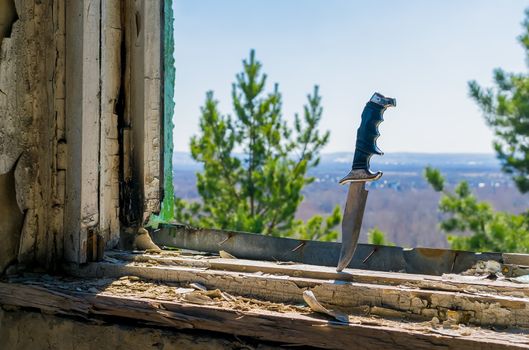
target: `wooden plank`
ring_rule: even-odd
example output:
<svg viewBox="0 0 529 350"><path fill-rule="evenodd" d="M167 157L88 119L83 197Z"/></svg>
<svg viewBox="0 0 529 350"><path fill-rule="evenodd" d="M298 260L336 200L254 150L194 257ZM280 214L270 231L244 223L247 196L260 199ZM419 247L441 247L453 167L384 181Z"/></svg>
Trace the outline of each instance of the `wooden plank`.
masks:
<svg viewBox="0 0 529 350"><path fill-rule="evenodd" d="M248 338L238 339L233 336L210 332L193 332L151 327L147 327L140 325L133 325L131 321L127 325L105 322L88 322L70 317L65 317L43 313L33 310L29 311L20 309L7 311L0 308L0 338L2 342L2 349L13 350L29 349L66 350L99 350L154 349L199 350L254 349L265 350L285 350L266 342L258 341L253 339L249 343Z"/></svg>
<svg viewBox="0 0 529 350"><path fill-rule="evenodd" d="M301 264L288 264L254 260L211 258L203 259L187 255L179 256L169 252L159 254L133 254L121 251L106 251L107 256L125 261L132 261L142 263L155 263L164 266L187 266L214 270L253 273L258 272L268 274L315 279L343 281L396 286L405 285L420 289L447 291L473 290L477 292L510 296L515 295L529 297L529 290L526 285L507 281L485 279L481 277L448 275L444 277L427 275L377 271L357 269L346 269L342 272L336 272L334 268L324 266Z"/></svg>
<svg viewBox="0 0 529 350"><path fill-rule="evenodd" d="M99 221L99 201L98 194L100 190L99 174L100 162L100 126L101 113L100 104L101 94L100 85L101 63L100 59L101 55L101 0L83 0L83 23L82 50L83 54L82 73L82 98L80 102L82 106L81 169L80 185L81 189L81 195L79 199L81 202L79 263L88 261L87 251L91 234L97 234Z"/></svg>
<svg viewBox="0 0 529 350"><path fill-rule="evenodd" d="M87 251L89 243L89 232L98 232L99 218L99 204L100 108L100 32L101 0L67 0L66 5L66 135L68 149L66 183L65 235L64 240L65 256L68 261L83 263L87 261Z"/></svg>
<svg viewBox="0 0 529 350"><path fill-rule="evenodd" d="M65 45L66 39L66 1L53 1L54 11L53 9L56 46L56 56L55 63L56 67L54 71L55 123L56 156L55 165L56 176L53 188L53 197L52 226L50 229L53 235L53 239L63 260L64 245L65 237L64 216L66 196L66 189L67 149L65 130L65 98L66 94L65 87L65 53L66 49Z"/></svg>
<svg viewBox="0 0 529 350"><path fill-rule="evenodd" d="M124 179L125 183L122 208L122 218L127 226L137 226L145 224L148 220L151 214L159 212L160 202L161 143L162 100L161 93L161 0L139 1L127 1L128 6L124 7L126 49L125 90L124 151Z"/></svg>
<svg viewBox="0 0 529 350"><path fill-rule="evenodd" d="M143 87L144 104L142 113L144 134L143 147L144 156L143 189L144 206L143 219L144 224L153 213L158 213L160 209L160 175L164 168L160 165L162 148L161 141L162 104L161 90L162 92L161 67L162 63L161 50L162 46L161 35L163 29L161 15L162 4L160 0L143 1L142 25L143 43L143 62L144 66Z"/></svg>
<svg viewBox="0 0 529 350"><path fill-rule="evenodd" d="M408 284L390 285L330 280L326 280L259 273L249 273L211 270L204 268L177 266L148 266L142 263L92 263L81 267L69 266L65 269L71 274L78 277L119 277L129 275L162 282L199 283L211 289L219 289L225 292L277 302L296 303L303 303L302 293L306 290L312 290L320 302L332 308L337 308L349 313L358 312L359 308L368 311L392 310L397 313L429 320L435 317L442 321L454 318L464 323L484 326L529 327L529 298L521 296L512 296L487 293L461 287L451 291L423 289Z"/></svg>
<svg viewBox="0 0 529 350"><path fill-rule="evenodd" d="M101 126L100 134L101 150L99 206L100 216L99 228L101 233L104 237L107 249L113 248L118 244L120 227L118 214L119 210L119 152L118 129L118 115L116 115L116 108L121 82L121 42L122 38L121 21L121 0L106 0L101 3L102 7L101 12L102 19L101 56Z"/></svg>
<svg viewBox="0 0 529 350"><path fill-rule="evenodd" d="M408 327L373 324L339 324L317 317L292 313L242 311L216 307L150 299L68 291L61 292L47 288L20 284L0 283L0 304L39 309L46 312L89 318L100 317L109 317L143 321L151 325L180 329L203 330L245 336L287 344L333 349L363 349L384 348L421 349L517 349L529 347L526 337L507 333L502 335L497 332L483 332L478 336L459 334L455 335L449 331L429 332Z"/></svg>

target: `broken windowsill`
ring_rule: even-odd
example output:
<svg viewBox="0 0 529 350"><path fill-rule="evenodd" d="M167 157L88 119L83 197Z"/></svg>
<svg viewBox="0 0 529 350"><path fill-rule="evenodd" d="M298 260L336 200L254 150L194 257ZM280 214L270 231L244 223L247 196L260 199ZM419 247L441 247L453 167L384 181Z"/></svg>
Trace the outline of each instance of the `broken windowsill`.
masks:
<svg viewBox="0 0 529 350"><path fill-rule="evenodd" d="M108 251L105 261L81 266L72 265L65 268L72 277L58 277L32 274L12 278L0 286L0 304L36 309L48 312L91 319L115 317L178 329L197 329L248 336L288 344L308 345L326 348L350 348L356 344L364 348L369 346L400 345L408 347L438 344L463 347L476 343L487 343L499 347L515 343L525 347L529 345L528 331L524 328L529 326L529 293L523 285L506 281L474 280L457 281L444 279L438 276L427 276L348 269L345 273L339 274L327 267L234 259L226 259L187 252L163 252L159 254L134 254L122 251ZM349 323L340 323L328 316L312 312L303 301L302 293L306 290L312 290L320 302L328 308L348 313Z"/></svg>

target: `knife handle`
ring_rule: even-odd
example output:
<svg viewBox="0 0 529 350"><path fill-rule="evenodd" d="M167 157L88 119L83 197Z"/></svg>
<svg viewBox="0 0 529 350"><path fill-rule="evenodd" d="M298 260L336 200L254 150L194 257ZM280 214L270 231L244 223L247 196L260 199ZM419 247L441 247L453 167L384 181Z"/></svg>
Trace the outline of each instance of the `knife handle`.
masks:
<svg viewBox="0 0 529 350"><path fill-rule="evenodd" d="M383 121L383 112L389 107L396 106L396 99L386 97L379 93L375 93L365 107L362 114L360 127L358 128L355 152L352 169L362 169L369 172L369 160L373 154L383 155L383 153L376 144L376 141L380 135L378 128L379 124Z"/></svg>

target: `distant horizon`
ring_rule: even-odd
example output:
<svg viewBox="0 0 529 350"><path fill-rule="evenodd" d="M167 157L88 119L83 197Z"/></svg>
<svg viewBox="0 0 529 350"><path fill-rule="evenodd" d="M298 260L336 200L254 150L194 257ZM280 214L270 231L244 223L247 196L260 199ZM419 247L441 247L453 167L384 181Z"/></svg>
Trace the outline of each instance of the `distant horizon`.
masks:
<svg viewBox="0 0 529 350"><path fill-rule="evenodd" d="M496 157L496 154L493 152L436 152L404 151L395 151L390 152L386 152L383 156L373 156L372 160L382 158L387 155L398 154L409 154L432 155L474 155L489 156ZM350 151L324 151L319 154L321 155L344 154L353 154L354 150ZM190 151L180 150L173 150L174 154L180 153L185 154L190 154ZM235 152L235 154L241 154L241 152Z"/></svg>
<svg viewBox="0 0 529 350"><path fill-rule="evenodd" d="M499 171L501 168L501 163L494 153L436 153L414 152L392 152L381 156L373 156L371 163L372 168L375 169L392 164L396 166L401 165L412 165L423 167L429 165L440 167L457 164L468 164L485 165L493 168ZM320 164L311 170L317 170L322 167L324 168L331 164L345 164L347 169L352 163L354 152L330 152L320 154L321 159ZM201 162L195 161L189 152L181 151L175 151L172 159L173 163L173 167L183 166L192 164L194 167L201 166ZM245 155L243 153L235 153L234 156L242 160Z"/></svg>
<svg viewBox="0 0 529 350"><path fill-rule="evenodd" d="M391 171L408 171L412 169L423 171L424 167L429 165L443 170L456 168L483 171L487 169L496 173L501 173L501 163L494 154L476 153L438 153L392 152L383 156L377 156L372 158L371 163L372 170ZM334 152L321 154L321 160L318 166L310 169L308 173L327 173L335 171L340 172L346 171L351 167L353 156L353 152ZM173 170L179 170L183 171L190 170L199 171L202 167L202 163L194 160L189 152L179 151L175 151L173 158ZM235 157L243 160L244 154L236 153Z"/></svg>
<svg viewBox="0 0 529 350"><path fill-rule="evenodd" d="M294 113L301 112L307 95L315 84L319 85L323 108L323 117L319 130L331 130L330 143L323 149L325 153L346 152L353 149L362 108L373 92L377 91L397 99L397 107L387 111L381 127L380 148L387 152L464 153L493 153L493 131L487 126L477 105L468 95L467 81L474 80L486 87L492 86L493 69L500 67L509 72L527 72L524 52L517 40L523 29L521 25L529 0L510 1L500 0L468 0L460 2L405 0L374 0L369 2L305 0L301 2L274 0L174 0L173 5L175 17L175 60L176 70L175 99L176 103L174 145L177 151L187 151L190 137L198 133L198 122L206 91L213 90L222 114L231 113L231 83L242 68L241 63L254 48L268 78L268 92L276 81L283 96L283 115L291 126Z"/></svg>

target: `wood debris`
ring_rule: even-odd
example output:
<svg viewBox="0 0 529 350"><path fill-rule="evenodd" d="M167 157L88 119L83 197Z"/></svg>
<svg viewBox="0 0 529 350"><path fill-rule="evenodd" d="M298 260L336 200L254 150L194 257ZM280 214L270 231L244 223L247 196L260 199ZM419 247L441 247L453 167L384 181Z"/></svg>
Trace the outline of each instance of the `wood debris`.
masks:
<svg viewBox="0 0 529 350"><path fill-rule="evenodd" d="M350 322L348 316L344 313L339 312L327 309L322 305L318 302L313 292L309 290L303 291L303 298L305 301L313 311L331 316L340 322L346 323Z"/></svg>
<svg viewBox="0 0 529 350"><path fill-rule="evenodd" d="M217 289L197 290L184 283L161 283L131 275L115 278L96 279L55 277L46 275L29 275L11 279L11 283L0 283L0 304L17 305L25 307L42 308L51 312L76 315L80 313L86 317L94 310L95 314L124 317L144 320L148 323L180 328L192 328L224 332L295 344L337 349L356 347L365 348L369 345L380 347L388 346L404 348L429 348L434 343L441 348L448 346L454 348L481 347L486 344L496 349L529 348L529 336L525 330L515 329L500 331L458 324L457 315L448 315L448 322L436 320L421 322L411 320L383 318L373 315L378 309L362 309L362 313L357 315L346 315L348 322L329 321L326 315L322 317L319 308L314 303L315 297L310 300L313 309L294 303L280 303L258 298L246 297ZM330 310L316 300L322 309Z"/></svg>
<svg viewBox="0 0 529 350"><path fill-rule="evenodd" d="M143 255L119 253L109 255L118 262L111 260L68 269L70 273L84 278L74 281L63 280L58 283L53 276L41 276L17 282L29 285L102 297L129 302L144 301L148 307L164 311L163 317L170 317L169 308L179 306L230 311L238 315L225 322L239 322L239 318L248 319L252 316L259 324L269 322L268 316L278 320L310 320L311 327L350 327L354 325L365 327L386 327L391 332L427 335L455 339L472 339L479 342L491 340L495 344L511 337L515 333L516 344L529 345L529 331L523 327L529 323L529 292L523 285L497 279L491 280L472 275L451 279L446 276L430 276L358 270L347 270L341 275L329 268L299 264L291 265L278 265L272 262L226 259L192 255L167 256L163 253ZM110 277L103 281L85 278L102 275ZM305 301L312 307L304 306Z"/></svg>
<svg viewBox="0 0 529 350"><path fill-rule="evenodd" d="M223 250L220 250L219 253L220 257L224 259L237 259L236 257L229 253Z"/></svg>

